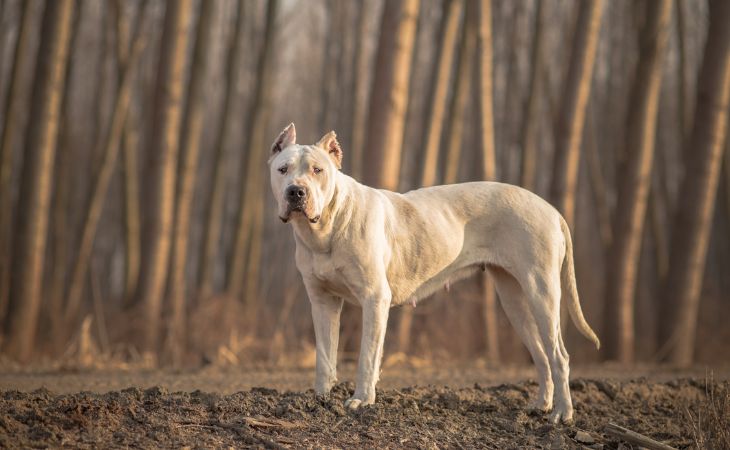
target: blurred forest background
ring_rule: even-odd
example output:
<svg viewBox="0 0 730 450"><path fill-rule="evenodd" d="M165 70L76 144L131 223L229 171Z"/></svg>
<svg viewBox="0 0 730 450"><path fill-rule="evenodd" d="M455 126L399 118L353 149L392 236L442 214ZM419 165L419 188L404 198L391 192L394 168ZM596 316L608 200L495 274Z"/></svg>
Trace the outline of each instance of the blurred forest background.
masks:
<svg viewBox="0 0 730 450"><path fill-rule="evenodd" d="M579 293L586 316L605 344L598 353L564 320L573 361L668 362L679 365L728 361L730 353L730 150L727 137L730 88L730 2L723 0L362 0L132 0L0 0L0 362L10 364L92 357L94 361L141 361L150 365L278 363L302 363L312 356L313 338L309 304L294 263L293 232L276 218L266 167L270 143L287 123L296 122L300 142L312 143L330 129L336 130L344 151L344 171L371 185L402 191L433 184L488 179L523 185L559 207L573 229ZM521 364L530 360L502 312L488 278L462 282L421 305L391 311L385 357L450 358ZM340 349L344 360L354 360L359 344L359 309L347 305L344 313Z"/></svg>

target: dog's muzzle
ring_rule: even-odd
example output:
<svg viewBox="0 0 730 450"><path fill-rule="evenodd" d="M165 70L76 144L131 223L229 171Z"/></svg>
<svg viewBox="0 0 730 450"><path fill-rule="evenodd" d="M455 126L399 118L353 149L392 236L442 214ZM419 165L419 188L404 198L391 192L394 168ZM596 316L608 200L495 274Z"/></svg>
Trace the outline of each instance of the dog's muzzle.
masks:
<svg viewBox="0 0 730 450"><path fill-rule="evenodd" d="M284 223L288 222L290 212L299 212L305 215L311 223L317 223L321 219L319 215L312 217L307 216L306 210L306 204L308 197L308 192L306 188L298 185L291 185L285 189L284 195L288 204L286 216L280 218Z"/></svg>
<svg viewBox="0 0 730 450"><path fill-rule="evenodd" d="M290 185L285 191L285 197L288 203L291 210L296 211L302 211L304 207L307 197L307 191L304 187L296 185Z"/></svg>

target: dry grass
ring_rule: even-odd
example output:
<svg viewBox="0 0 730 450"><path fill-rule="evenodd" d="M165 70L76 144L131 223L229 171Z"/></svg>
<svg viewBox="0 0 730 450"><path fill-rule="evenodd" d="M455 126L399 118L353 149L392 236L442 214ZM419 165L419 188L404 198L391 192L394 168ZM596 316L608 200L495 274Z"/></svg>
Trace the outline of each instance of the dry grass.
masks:
<svg viewBox="0 0 730 450"><path fill-rule="evenodd" d="M69 370L73 371L84 370L116 370L149 369L157 367L157 358L150 352L139 353L133 346L120 345L112 347L98 344L93 334L92 328L93 320L91 316L87 316L82 322L80 329L72 339L61 358L53 362L53 367L60 370Z"/></svg>
<svg viewBox="0 0 730 450"><path fill-rule="evenodd" d="M706 379L705 388L705 397L691 408L686 408L685 413L691 427L696 448L712 450L730 449L730 386L729 382L716 383L711 375Z"/></svg>

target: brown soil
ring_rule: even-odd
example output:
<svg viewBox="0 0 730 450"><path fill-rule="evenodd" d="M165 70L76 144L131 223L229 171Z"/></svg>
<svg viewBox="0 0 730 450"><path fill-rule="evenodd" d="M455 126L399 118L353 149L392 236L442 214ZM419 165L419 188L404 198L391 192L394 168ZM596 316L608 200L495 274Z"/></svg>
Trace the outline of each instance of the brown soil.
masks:
<svg viewBox="0 0 730 450"><path fill-rule="evenodd" d="M619 442L603 433L609 421L682 449L695 444L697 423L688 417L697 417L698 408L707 403L705 377L672 379L656 373L650 378L603 377L599 379L576 378L570 383L577 417L573 425L550 425L542 414L526 411L527 398L535 395L538 386L530 380L488 387L480 383L464 386L469 374L455 387L438 386L393 388L395 381L385 382L375 405L353 412L343 409L343 403L353 390L352 383L340 383L328 399L318 398L311 390L282 392L271 388L258 388L232 393L226 389L209 389L220 393L199 391L170 392L164 387L134 387L102 393L83 392L58 394L43 388L27 392L40 378L53 388L53 374L6 374L0 379L0 447L46 448L53 447L105 448L114 447L280 447L460 448L618 448ZM269 369L269 375L278 374L268 386L294 385L312 376L311 370L291 372ZM422 374L426 384L436 377L431 376L437 369L394 369L390 372ZM220 377L200 384L207 387L233 377L235 370L222 371ZM112 374L65 374L87 381L95 376L113 378ZM576 442L577 431L587 432L595 443ZM199 382L217 371L197 371ZM149 372L147 380L154 380L161 372ZM726 391L730 386L727 380L717 384ZM104 386L98 384L94 390L104 392ZM175 374L166 373L167 380L175 379ZM238 378L246 378L239 369Z"/></svg>

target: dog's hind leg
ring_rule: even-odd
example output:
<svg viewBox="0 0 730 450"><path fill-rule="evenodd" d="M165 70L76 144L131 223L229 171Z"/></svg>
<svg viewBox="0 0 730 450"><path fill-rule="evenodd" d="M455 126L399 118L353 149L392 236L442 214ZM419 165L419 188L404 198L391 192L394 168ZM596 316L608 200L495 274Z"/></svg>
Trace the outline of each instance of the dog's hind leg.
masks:
<svg viewBox="0 0 730 450"><path fill-rule="evenodd" d="M550 371L555 388L553 402L553 410L549 420L554 423L561 421L568 422L572 421L573 409L569 387L569 357L562 340L560 325L560 305L561 291L559 270L545 272L547 273L554 272L554 276L543 276L538 273L532 274L528 281L528 303L537 325L542 343L550 365Z"/></svg>
<svg viewBox="0 0 730 450"><path fill-rule="evenodd" d="M548 358L543 347L538 328L521 287L515 278L503 269L496 267L490 267L489 272L495 281L496 288L503 308L508 318L530 353L538 374L539 390L537 398L533 399L528 408L547 412L552 409L553 397L553 385Z"/></svg>

